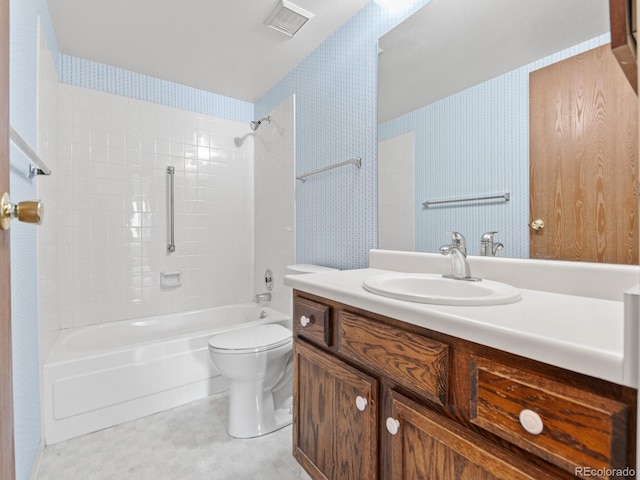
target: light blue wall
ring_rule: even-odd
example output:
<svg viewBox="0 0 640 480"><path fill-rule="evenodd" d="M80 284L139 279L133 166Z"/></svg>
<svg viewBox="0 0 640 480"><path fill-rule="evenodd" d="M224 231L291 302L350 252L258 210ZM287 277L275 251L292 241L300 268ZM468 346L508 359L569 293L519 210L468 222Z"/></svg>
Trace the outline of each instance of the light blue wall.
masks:
<svg viewBox="0 0 640 480"><path fill-rule="evenodd" d="M379 139L384 140L410 131L414 131L415 177L416 249L420 251L438 251L439 247L448 242L447 231L459 231L466 236L470 254L479 254L481 234L491 230L498 231L496 239L505 245L504 256L525 258L529 257L529 72L609 42L609 33L535 62L387 122L379 127ZM510 201L479 202L423 208L422 202L481 196L500 195L507 192L511 194Z"/></svg>
<svg viewBox="0 0 640 480"><path fill-rule="evenodd" d="M41 439L40 406L40 382L38 340L36 249L36 227L13 221L11 228L12 333L16 470L16 479L23 480L28 478ZM37 148L37 88L38 20L39 16L50 48L57 58L57 47L46 0L18 0L10 2L10 123L33 148ZM29 163L23 153L12 144L10 152L10 185L12 201L18 201L36 198L36 180L30 180L27 175Z"/></svg>
<svg viewBox="0 0 640 480"><path fill-rule="evenodd" d="M253 104L217 94L193 88L118 68L62 54L60 62L60 82L106 92L176 108L247 123L253 119Z"/></svg>
<svg viewBox="0 0 640 480"><path fill-rule="evenodd" d="M371 1L260 99L255 106L256 116L261 117L292 94L296 95L296 176L358 156L362 157L362 167L359 171L353 166L344 167L311 177L304 183L296 181L296 261L300 263L313 263L346 269L366 267L368 250L377 246L377 39L428 1L421 0L411 10L398 14L390 14Z"/></svg>

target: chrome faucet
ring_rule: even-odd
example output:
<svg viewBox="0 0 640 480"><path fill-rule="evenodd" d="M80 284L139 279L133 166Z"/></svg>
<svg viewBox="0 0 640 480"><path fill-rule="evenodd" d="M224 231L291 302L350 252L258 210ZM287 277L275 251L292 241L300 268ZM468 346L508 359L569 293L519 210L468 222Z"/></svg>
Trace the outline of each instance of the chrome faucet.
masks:
<svg viewBox="0 0 640 480"><path fill-rule="evenodd" d="M266 292L266 293L257 294L255 297L255 302L257 303L262 302L266 302L271 301L271 294L270 292Z"/></svg>
<svg viewBox="0 0 640 480"><path fill-rule="evenodd" d="M505 246L501 243L494 242L494 236L498 232L492 231L484 234L481 239L481 244L480 255L485 256L495 256L497 251L502 250Z"/></svg>
<svg viewBox="0 0 640 480"><path fill-rule="evenodd" d="M452 243L441 247L439 252L443 255L448 255L451 257L452 273L449 275L443 275L443 277L469 281L480 281L481 279L473 277L471 275L470 267L466 258L466 243L463 235L457 232L448 232L452 238Z"/></svg>
<svg viewBox="0 0 640 480"><path fill-rule="evenodd" d="M454 246L458 248L462 254L466 257L467 251L466 246L466 242L465 238L461 233L457 232L448 232L446 233L452 237L452 241L451 246Z"/></svg>

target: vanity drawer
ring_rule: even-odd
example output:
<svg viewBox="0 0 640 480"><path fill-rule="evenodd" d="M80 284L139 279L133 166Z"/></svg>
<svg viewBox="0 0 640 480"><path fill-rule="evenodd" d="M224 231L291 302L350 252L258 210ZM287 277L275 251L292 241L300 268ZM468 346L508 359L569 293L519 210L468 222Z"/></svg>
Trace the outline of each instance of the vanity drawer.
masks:
<svg viewBox="0 0 640 480"><path fill-rule="evenodd" d="M296 297L294 303L293 329L295 334L324 345L331 346L330 306L300 297Z"/></svg>
<svg viewBox="0 0 640 480"><path fill-rule="evenodd" d="M361 316L340 310L338 319L339 351L345 356L367 366L380 375L387 376L395 382L442 406L446 405L448 400L448 379L449 347L445 344L414 333Z"/></svg>
<svg viewBox="0 0 640 480"><path fill-rule="evenodd" d="M472 356L471 361L471 422L578 476L582 468L599 469L624 468L627 457L627 405L600 396L586 390L577 389L536 374L501 364L479 356Z"/></svg>

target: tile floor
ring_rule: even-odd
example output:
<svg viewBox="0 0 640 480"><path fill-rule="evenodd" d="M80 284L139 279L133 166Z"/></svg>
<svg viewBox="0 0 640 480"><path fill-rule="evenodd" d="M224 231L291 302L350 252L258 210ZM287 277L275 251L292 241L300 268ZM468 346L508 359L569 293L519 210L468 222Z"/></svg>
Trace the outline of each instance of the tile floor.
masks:
<svg viewBox="0 0 640 480"><path fill-rule="evenodd" d="M228 397L224 395L210 397L179 407L107 429L46 447L37 478L39 480L157 480L293 480L310 478L292 457L291 430L290 426L266 436L253 439L242 440L229 437L225 431Z"/></svg>

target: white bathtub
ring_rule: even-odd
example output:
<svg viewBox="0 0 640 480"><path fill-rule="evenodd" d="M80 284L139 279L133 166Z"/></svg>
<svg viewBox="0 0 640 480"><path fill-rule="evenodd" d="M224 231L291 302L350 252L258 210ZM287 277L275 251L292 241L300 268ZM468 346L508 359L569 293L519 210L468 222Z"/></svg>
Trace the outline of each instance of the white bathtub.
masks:
<svg viewBox="0 0 640 480"><path fill-rule="evenodd" d="M223 392L228 389L228 382L222 378L210 362L208 350L208 338L216 333L263 323L279 323L291 329L291 318L265 306L250 303L219 307L190 312L116 322L60 331L43 367L43 402L45 443L50 444L174 407L210 395ZM266 318L259 318L264 310Z"/></svg>

